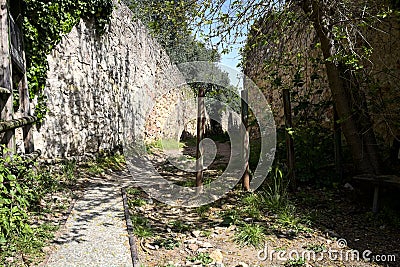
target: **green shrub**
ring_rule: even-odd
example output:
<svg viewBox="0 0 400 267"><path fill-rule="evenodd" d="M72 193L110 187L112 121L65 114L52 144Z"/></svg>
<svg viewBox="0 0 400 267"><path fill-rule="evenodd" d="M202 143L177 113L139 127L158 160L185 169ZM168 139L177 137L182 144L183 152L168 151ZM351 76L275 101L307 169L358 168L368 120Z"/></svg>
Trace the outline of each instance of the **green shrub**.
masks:
<svg viewBox="0 0 400 267"><path fill-rule="evenodd" d="M4 245L8 243L13 236L23 235L33 233L28 223L27 211L33 204L38 202L43 193L41 189L46 182L44 180L42 175L37 173L29 162L23 160L20 156L16 155L10 156L0 157L0 244ZM3 150L6 154L9 151Z"/></svg>
<svg viewBox="0 0 400 267"><path fill-rule="evenodd" d="M244 223L243 225L239 226L237 231L235 234L234 240L238 243L243 246L249 246L249 245L253 246L257 248L261 246L264 242L266 237L264 231L265 233L265 229L261 225Z"/></svg>
<svg viewBox="0 0 400 267"><path fill-rule="evenodd" d="M30 221L30 214L41 210L39 203L45 196L52 192L60 190L61 186L58 180L53 178L47 169L41 168L36 164L17 155L12 155L3 145L3 153L6 157L0 157L0 261L3 262L6 257L12 256L16 253L21 254L36 254L44 253L40 250L54 229L54 226L45 224L32 228ZM24 262L29 261L29 257L25 256Z"/></svg>
<svg viewBox="0 0 400 267"><path fill-rule="evenodd" d="M287 192L288 188L288 182L284 178L283 173L280 169L276 168L270 175L271 181L267 185L265 190L259 193L259 199L260 199L259 203L265 207L276 213L283 209L285 209L288 204L288 196Z"/></svg>

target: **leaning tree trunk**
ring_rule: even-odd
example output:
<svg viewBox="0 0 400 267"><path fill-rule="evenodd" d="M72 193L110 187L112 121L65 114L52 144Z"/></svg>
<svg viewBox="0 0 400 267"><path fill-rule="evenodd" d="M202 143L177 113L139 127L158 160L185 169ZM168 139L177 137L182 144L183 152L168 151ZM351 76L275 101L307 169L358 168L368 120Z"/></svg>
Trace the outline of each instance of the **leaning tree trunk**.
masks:
<svg viewBox="0 0 400 267"><path fill-rule="evenodd" d="M329 60L334 54L333 40L330 31L326 26L330 18L325 15L322 8L323 2L311 0L306 0L302 2L301 8L309 17L316 31L317 36L321 44L321 49L324 57L328 80L335 106L340 120L344 135L347 141L357 171L361 173L379 173L380 166L374 159L378 158L376 155L377 151L372 151L371 146L365 146L362 136L362 131L357 120L357 116L352 109L351 100L347 91L345 82L342 76L340 65ZM366 147L369 147L367 154L366 152Z"/></svg>

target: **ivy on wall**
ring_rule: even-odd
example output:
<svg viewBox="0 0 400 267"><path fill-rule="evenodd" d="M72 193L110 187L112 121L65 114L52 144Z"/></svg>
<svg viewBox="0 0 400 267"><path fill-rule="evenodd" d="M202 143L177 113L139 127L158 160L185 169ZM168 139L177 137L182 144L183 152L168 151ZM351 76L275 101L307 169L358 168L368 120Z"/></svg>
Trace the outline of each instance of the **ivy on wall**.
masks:
<svg viewBox="0 0 400 267"><path fill-rule="evenodd" d="M30 99L33 99L36 95L38 102L35 108L35 114L41 122L47 111L46 98L43 92L45 86L48 67L47 56L51 51L60 41L63 35L70 32L73 27L78 23L80 19L90 19L94 20L97 35L104 33L106 26L109 22L113 8L112 0L55 0L51 1L45 0L24 0L24 19L23 23L25 42L25 47L27 62L27 75L29 86Z"/></svg>

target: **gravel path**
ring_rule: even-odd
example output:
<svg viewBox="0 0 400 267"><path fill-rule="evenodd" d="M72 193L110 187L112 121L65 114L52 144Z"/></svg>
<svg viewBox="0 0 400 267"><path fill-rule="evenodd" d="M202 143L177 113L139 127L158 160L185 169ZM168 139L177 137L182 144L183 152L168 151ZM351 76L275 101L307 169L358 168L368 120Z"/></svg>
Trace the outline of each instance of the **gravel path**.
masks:
<svg viewBox="0 0 400 267"><path fill-rule="evenodd" d="M87 182L86 189L82 198L77 201L65 225L62 233L54 242L56 245L56 251L51 254L45 266L55 266L59 267L66 266L132 266L132 262L128 236L124 215L121 188L130 183L130 176L125 173L119 175L113 174L104 177L90 178Z"/></svg>

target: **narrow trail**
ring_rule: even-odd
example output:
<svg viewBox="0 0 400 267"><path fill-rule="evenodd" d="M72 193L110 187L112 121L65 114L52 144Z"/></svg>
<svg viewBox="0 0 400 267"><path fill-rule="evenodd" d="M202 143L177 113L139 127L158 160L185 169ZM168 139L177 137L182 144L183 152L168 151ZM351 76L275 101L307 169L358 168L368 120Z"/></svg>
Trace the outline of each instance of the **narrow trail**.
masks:
<svg viewBox="0 0 400 267"><path fill-rule="evenodd" d="M121 193L121 188L132 183L131 176L126 172L122 172L118 174L114 173L103 177L94 177L89 179L83 196L76 202L67 221L60 234L54 242L55 246L55 250L50 256L44 266L55 266L59 267L66 266L132 266L132 261L128 234L124 214L123 201Z"/></svg>

